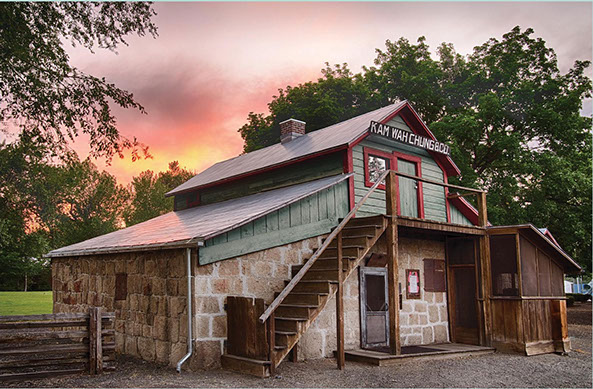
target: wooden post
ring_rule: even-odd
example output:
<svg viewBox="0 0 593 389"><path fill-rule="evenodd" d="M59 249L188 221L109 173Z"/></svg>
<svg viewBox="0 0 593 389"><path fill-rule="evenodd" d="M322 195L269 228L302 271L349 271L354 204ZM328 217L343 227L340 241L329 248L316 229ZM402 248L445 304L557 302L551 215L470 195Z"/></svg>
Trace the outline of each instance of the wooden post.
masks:
<svg viewBox="0 0 593 389"><path fill-rule="evenodd" d="M480 227L486 227L488 222L487 215L486 192L481 192L477 194L478 219L478 223Z"/></svg>
<svg viewBox="0 0 593 389"><path fill-rule="evenodd" d="M291 362L296 363L298 362L298 342L292 347L290 358L291 358Z"/></svg>
<svg viewBox="0 0 593 389"><path fill-rule="evenodd" d="M390 171L386 178L386 210L388 217L388 225L386 230L387 244L388 280L389 321L390 349L391 354L398 355L401 353L399 317L398 272L399 272L398 261L398 238L397 215L397 203L398 179L394 171Z"/></svg>
<svg viewBox="0 0 593 389"><path fill-rule="evenodd" d="M490 346L492 341L491 303L491 275L489 238L486 232L483 235L479 237L479 248L481 265L482 295L483 300L482 309L484 333L483 346ZM487 207L486 196L486 192L479 192L477 195L478 221L479 226L486 227L488 223Z"/></svg>
<svg viewBox="0 0 593 389"><path fill-rule="evenodd" d="M337 338L337 365L338 369L343 370L345 365L344 336L344 319L343 296L343 268L342 259L343 261L342 247L343 243L342 238L342 231L337 236L337 269L338 287L336 295L336 306Z"/></svg>
<svg viewBox="0 0 593 389"><path fill-rule="evenodd" d="M103 371L102 338L101 331L102 333L101 322L102 316L101 307L91 307L89 313L89 368L91 374L101 374Z"/></svg>
<svg viewBox="0 0 593 389"><path fill-rule="evenodd" d="M270 375L275 375L275 314L276 313L272 312L268 319L268 329L269 349L270 371Z"/></svg>

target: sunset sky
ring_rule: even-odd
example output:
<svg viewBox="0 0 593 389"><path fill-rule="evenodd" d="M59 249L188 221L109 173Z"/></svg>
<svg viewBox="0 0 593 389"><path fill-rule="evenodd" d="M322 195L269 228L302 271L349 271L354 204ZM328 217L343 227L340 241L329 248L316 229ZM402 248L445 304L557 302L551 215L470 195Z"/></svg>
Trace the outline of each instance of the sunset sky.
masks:
<svg viewBox="0 0 593 389"><path fill-rule="evenodd" d="M499 38L517 25L534 28L536 36L542 37L557 53L561 71L566 72L576 59L592 60L592 3L502 3L443 3L391 3L366 3L155 3L158 14L154 20L159 29L159 37L129 38L129 47L121 46L116 54L109 51L97 51L94 55L82 49L70 49L72 63L84 71L106 79L131 92L147 111L147 116L134 111L116 110L120 132L129 138L134 136L149 146L153 159L134 162L116 159L107 169L125 184L144 169L165 170L170 161L178 160L183 167L200 172L215 162L238 155L242 149L242 139L236 130L244 123L249 112L267 112L267 104L279 88L317 79L326 60L331 64L347 62L355 73L364 65L372 65L376 48L383 48L386 39L395 40L403 36L414 42L423 34L433 51L442 42L452 42L459 53L468 55L474 46L484 43L490 37ZM82 137L73 147L85 158L88 149ZM587 101L583 113L591 116L591 101ZM101 168L105 162L96 161Z"/></svg>

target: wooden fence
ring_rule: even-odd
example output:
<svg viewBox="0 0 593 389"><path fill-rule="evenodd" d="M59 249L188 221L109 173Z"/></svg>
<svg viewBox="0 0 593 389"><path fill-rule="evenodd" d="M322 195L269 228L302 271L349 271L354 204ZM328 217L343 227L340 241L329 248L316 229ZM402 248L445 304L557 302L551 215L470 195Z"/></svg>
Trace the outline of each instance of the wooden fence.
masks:
<svg viewBox="0 0 593 389"><path fill-rule="evenodd" d="M66 313L18 316L0 316L0 381L30 379L85 372L99 374L106 370L114 370L115 344L114 313L101 312L101 308L91 307L88 313Z"/></svg>

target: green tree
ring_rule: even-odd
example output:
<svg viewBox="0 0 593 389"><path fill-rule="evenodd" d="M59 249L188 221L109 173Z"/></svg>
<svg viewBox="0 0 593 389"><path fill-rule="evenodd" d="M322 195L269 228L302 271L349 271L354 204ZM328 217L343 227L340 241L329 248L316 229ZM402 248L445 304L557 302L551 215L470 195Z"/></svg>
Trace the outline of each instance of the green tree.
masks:
<svg viewBox="0 0 593 389"><path fill-rule="evenodd" d="M180 167L178 161L169 162L168 170L157 174L150 170L145 171L133 178L129 189L132 200L129 208L125 211L124 215L125 223L128 226L142 222L163 214L172 211L174 206L172 197L165 197L166 193L194 176L194 173Z"/></svg>
<svg viewBox="0 0 593 389"><path fill-rule="evenodd" d="M0 122L36 136L38 141L51 146L51 153L63 156L67 154L68 143L81 133L89 135L92 156L110 158L116 154L121 157L124 150L131 149L133 160L147 153L147 148L135 139L129 139L121 135L116 126L116 120L111 110L111 104L126 108L133 108L144 112L143 107L135 101L131 93L121 89L101 78L87 74L69 64L69 57L64 48L64 42L69 41L74 45L80 45L92 51L97 48L115 50L119 44L126 44L125 37L131 34L156 36L157 29L150 19L156 14L148 2L7 2L0 4L0 105Z"/></svg>
<svg viewBox="0 0 593 389"><path fill-rule="evenodd" d="M328 81L327 77L284 90L269 103L270 115L250 113L247 124L239 130L245 141L245 151L250 151L278 142L279 134L277 123L291 116L307 121L308 131L313 131L394 101L406 99L411 103L438 138L450 144L453 156L462 173L451 182L487 189L488 193L489 220L496 225L532 222L540 227L548 227L559 240L565 250L590 271L591 263L591 118L580 115L583 100L592 96L591 79L584 73L590 66L589 61L577 61L565 75L559 71L555 52L540 38L533 38L534 30L515 27L500 40L492 38L465 57L458 54L451 43L441 43L433 57L422 36L415 45L403 37L394 42L387 40L385 50L378 50L374 65L360 73L338 72L340 84ZM336 100L335 95L348 97ZM344 65L336 69L349 69Z"/></svg>
<svg viewBox="0 0 593 389"><path fill-rule="evenodd" d="M43 255L52 249L77 242L112 231L122 226L123 222L122 214L128 200L128 191L117 183L114 177L105 172L100 172L89 160L81 161L71 153L67 158L68 162L57 163L50 157L45 145L27 137L27 133L23 133L17 142L0 144L0 280L0 288L10 289L21 288L29 280L42 273L47 277L47 261L42 260Z"/></svg>
<svg viewBox="0 0 593 389"><path fill-rule="evenodd" d="M367 87L362 76L358 75L353 75L346 64L331 67L326 62L326 68L322 69L322 77L315 82L308 82L294 87L288 86L284 89L279 89L279 92L268 105L270 114L266 116L251 112L248 116L248 123L238 130L245 141L244 151L249 152L279 142L280 136L280 130L279 123L292 117L307 122L306 131L310 132L350 118L381 106L381 101Z"/></svg>

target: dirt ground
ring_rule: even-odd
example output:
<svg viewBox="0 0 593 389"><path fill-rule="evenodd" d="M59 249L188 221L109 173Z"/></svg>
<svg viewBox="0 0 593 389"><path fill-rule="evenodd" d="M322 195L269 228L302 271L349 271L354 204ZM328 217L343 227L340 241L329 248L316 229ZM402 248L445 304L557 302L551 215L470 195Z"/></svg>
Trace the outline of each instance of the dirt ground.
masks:
<svg viewBox="0 0 593 389"><path fill-rule="evenodd" d="M569 334L571 338L573 351L566 355L549 354L529 357L513 354L496 353L488 355L431 361L406 361L397 366L379 367L347 362L345 371L337 371L333 359L311 361L298 363L284 362L277 371L276 378L261 379L220 370L213 371L176 373L174 369L124 357L117 359L117 371L97 376L86 375L12 383L13 387L301 387L509 387L553 387L592 388L592 318L591 303L575 304L568 309Z"/></svg>

